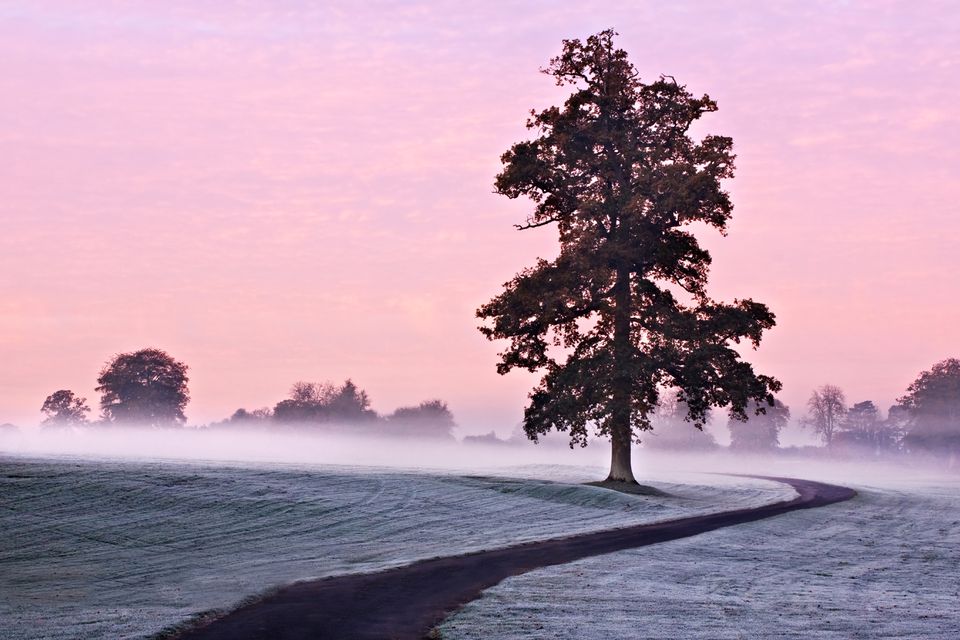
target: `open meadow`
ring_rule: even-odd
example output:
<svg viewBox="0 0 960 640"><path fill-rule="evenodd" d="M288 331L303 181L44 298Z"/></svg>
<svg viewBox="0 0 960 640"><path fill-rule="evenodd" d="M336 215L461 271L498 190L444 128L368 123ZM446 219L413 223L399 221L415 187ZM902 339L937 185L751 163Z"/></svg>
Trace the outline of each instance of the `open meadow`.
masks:
<svg viewBox="0 0 960 640"><path fill-rule="evenodd" d="M418 560L790 500L796 492L779 482L701 472L712 464L701 457L645 455L642 481L666 495L630 495L584 484L598 474L583 456L563 463L493 465L497 453L477 448L474 469L464 468L462 446L447 445L454 467L418 468L412 455L406 468L349 466L282 461L189 460L17 455L0 457L0 636L18 640L49 638L145 638L235 606L291 582L399 567ZM960 478L901 471L895 476L857 465L826 465L786 459L746 462L715 455L713 469L804 476L804 472L855 488L859 495L849 502L780 516L639 549L598 556L509 578L448 618L439 628L443 638L663 638L809 637L812 628L819 637L945 637L960 630L955 604L960 556Z"/></svg>

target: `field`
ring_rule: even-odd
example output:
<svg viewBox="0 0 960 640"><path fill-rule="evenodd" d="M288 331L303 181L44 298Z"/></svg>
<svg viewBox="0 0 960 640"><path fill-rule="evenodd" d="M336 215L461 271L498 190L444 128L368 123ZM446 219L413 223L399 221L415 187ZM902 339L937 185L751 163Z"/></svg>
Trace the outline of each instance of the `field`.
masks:
<svg viewBox="0 0 960 640"><path fill-rule="evenodd" d="M847 484L860 492L852 501L716 531L652 547L596 557L507 579L446 621L442 628L445 639L496 638L506 640L538 638L588 639L615 638L768 639L793 638L841 639L914 638L939 639L960 637L960 480L920 479Z"/></svg>
<svg viewBox="0 0 960 640"><path fill-rule="evenodd" d="M46 638L144 638L208 611L228 609L245 599L291 581L398 566L419 559L789 499L793 489L772 482L660 468L643 480L669 493L669 497L630 496L580 484L598 476L598 468L558 465L488 468L479 473L270 463L186 462L19 457L0 459L0 637L20 640ZM942 637L960 632L955 606L960 565L960 482L916 478L895 483L852 483L862 494L850 503L796 513L634 551L610 554L510 578L450 618L442 627L443 638L795 637L816 631L816 637Z"/></svg>
<svg viewBox="0 0 960 640"><path fill-rule="evenodd" d="M4 458L0 464L0 593L0 637L13 639L44 638L134 638L147 636L205 611L228 607L274 586L296 580L397 566L414 560L581 532L780 500L793 494L791 489L772 483L740 479L696 484L680 473L657 484L675 496L667 500L625 495L575 483L594 477L596 470L545 466L507 471L525 478L408 472L380 469L267 464L251 465Z"/></svg>

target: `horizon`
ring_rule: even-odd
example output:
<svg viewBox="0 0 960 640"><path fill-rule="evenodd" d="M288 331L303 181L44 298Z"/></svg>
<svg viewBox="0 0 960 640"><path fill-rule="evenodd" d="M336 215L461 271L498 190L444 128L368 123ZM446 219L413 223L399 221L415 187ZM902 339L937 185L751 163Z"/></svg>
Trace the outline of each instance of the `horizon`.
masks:
<svg viewBox="0 0 960 640"><path fill-rule="evenodd" d="M473 312L518 271L556 252L553 230L513 231L533 207L492 194L500 154L529 135L523 125L529 110L560 103L566 93L537 71L560 51L560 41L613 27L645 79L670 74L696 94L709 93L720 105L696 131L733 136L738 172L726 185L736 205L728 234L698 233L714 259L708 292L719 300L749 297L770 305L778 324L745 359L785 384L780 396L797 420L812 389L828 382L844 389L850 404L870 399L884 412L920 373L956 352L960 307L956 292L959 185L950 169L960 165L960 118L950 106L960 99L958 17L935 4L888 3L879 9L840 1L736 11L733 3L609 8L600 3L565 9L538 2L520 16L509 2L467 9L452 3L379 3L373 8L279 6L263 0L243 9L175 3L120 8L61 2L0 8L0 81L9 102L0 118L0 143L10 161L0 194L4 295L0 324L0 423L37 424L45 396L69 388L97 405L96 374L112 355L153 346L190 366L189 424L208 423L281 400L294 382L354 379L381 413L436 397L448 403L465 435L490 432L507 437L519 422L534 375L495 373L497 345L481 337Z"/></svg>

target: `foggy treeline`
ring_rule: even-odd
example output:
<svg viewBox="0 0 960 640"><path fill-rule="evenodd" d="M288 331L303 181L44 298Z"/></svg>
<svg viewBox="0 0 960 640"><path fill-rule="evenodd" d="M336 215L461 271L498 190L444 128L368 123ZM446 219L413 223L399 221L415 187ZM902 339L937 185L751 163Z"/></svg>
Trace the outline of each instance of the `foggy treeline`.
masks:
<svg viewBox="0 0 960 640"><path fill-rule="evenodd" d="M349 379L337 386L327 382L320 383L298 382L291 387L289 397L279 402L272 408L266 407L251 411L241 408L234 412L229 419L211 424L210 428L259 427L279 426L307 428L349 428L353 433L363 432L380 434L451 438L455 420L446 403L438 399L422 401L418 405L401 407L389 414L381 416L371 408L368 394Z"/></svg>
<svg viewBox="0 0 960 640"><path fill-rule="evenodd" d="M960 360L951 358L940 362L920 374L884 415L872 399L849 403L845 392L838 386L825 384L813 390L798 421L800 426L813 432L823 446L781 448L780 434L791 422L791 409L777 399L772 406L765 403L753 403L747 412L747 420L729 419L726 425L730 435L730 449L735 452L761 453L784 452L789 453L826 454L844 457L887 459L909 456L945 458L954 466L960 454ZM695 429L685 420L686 412L681 402L662 403L654 420L654 429L647 437L648 447L680 450L712 450L719 446L709 432Z"/></svg>
<svg viewBox="0 0 960 640"><path fill-rule="evenodd" d="M777 399L774 404L754 403L748 408L746 420L727 418L731 453L834 456L879 459L918 457L940 457L954 466L960 454L960 360L951 358L935 364L930 370L922 372L885 413L870 399L850 403L843 389L827 383L813 390L802 411L795 412ZM288 395L271 406L254 409L239 408L223 420L198 427L205 430L276 429L368 435L385 435L453 439L454 417L445 401L433 399L401 407L384 416L374 411L368 393L349 379L341 383L297 381L291 387ZM116 355L99 373L96 390L101 394L99 416L91 421L88 401L65 388L51 393L41 405L45 428L130 425L156 427L185 427L185 408L190 400L186 365L157 348ZM722 450L711 431L697 428L689 421L687 407L666 391L651 421L653 430L641 432L642 445L651 450L706 452ZM792 420L818 437L821 446L782 447L781 434ZM511 446L528 445L526 435L518 427L510 438L502 439L494 433L464 436L464 444ZM566 434L559 433L541 439L548 446L567 446ZM13 425L1 425L0 430L14 431ZM707 424L715 423L716 415L709 415Z"/></svg>
<svg viewBox="0 0 960 640"><path fill-rule="evenodd" d="M188 366L161 350L151 348L115 356L99 373L96 390L101 394L99 419L89 420L91 409L86 399L66 389L55 391L46 398L41 408L44 427L110 426L125 425L168 428L185 426L187 420L184 410L190 399L187 374ZM286 428L339 430L347 429L356 434L386 434L450 439L456 422L446 403L438 399L425 400L417 404L398 408L390 414L381 415L372 409L368 393L348 379L338 386L328 382L294 382L288 396L272 406L249 410L240 407L229 418L200 427L205 429Z"/></svg>

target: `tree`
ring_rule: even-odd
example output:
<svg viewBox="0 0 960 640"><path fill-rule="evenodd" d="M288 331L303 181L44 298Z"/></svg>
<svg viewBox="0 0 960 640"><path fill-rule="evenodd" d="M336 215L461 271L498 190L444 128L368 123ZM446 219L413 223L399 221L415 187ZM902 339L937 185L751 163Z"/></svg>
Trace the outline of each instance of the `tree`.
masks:
<svg viewBox="0 0 960 640"><path fill-rule="evenodd" d="M731 416L727 424L731 437L731 448L736 450L749 451L774 451L779 445L779 434L789 422L790 416L789 408L779 400L775 400L774 406L765 406L761 404L753 403L745 420Z"/></svg>
<svg viewBox="0 0 960 640"><path fill-rule="evenodd" d="M800 422L804 426L811 426L814 430L823 440L828 448L832 445L835 433L846 415L846 399L842 390L834 385L826 384L813 391L808 401L809 414Z"/></svg>
<svg viewBox="0 0 960 640"><path fill-rule="evenodd" d="M904 441L912 422L909 410L898 404L894 404L889 407L886 420L884 420L884 428L889 437L893 441L890 448L897 449L902 448Z"/></svg>
<svg viewBox="0 0 960 640"><path fill-rule="evenodd" d="M570 433L570 445L587 445L589 427L611 440L610 480L632 482L631 445L650 425L663 389L685 404L690 420L701 427L711 406L729 405L734 414L742 415L751 400L772 403L779 381L756 373L734 348L743 338L758 346L763 331L774 326L774 316L764 305L748 299L726 304L709 299L705 290L711 257L689 228L695 224L725 231L733 206L720 181L733 176L732 139L710 135L696 142L687 131L696 120L718 107L707 95L697 98L668 76L643 84L624 51L613 46L614 32L609 29L582 41L569 39L544 72L574 90L563 106L532 113L527 125L538 137L515 144L502 156L503 170L496 178L495 191L510 198L529 197L536 206L521 231L554 225L559 235L559 255L552 261L541 259L505 284L505 291L477 310L487 338L510 340L496 369L503 375L515 368L544 373L525 410L524 431L533 440L553 429Z"/></svg>
<svg viewBox="0 0 960 640"><path fill-rule="evenodd" d="M879 408L870 400L857 403L848 409L844 419L840 424L834 439L835 443L854 448L876 455L895 449L900 438L899 429L899 421L895 410L887 420L881 419Z"/></svg>
<svg viewBox="0 0 960 640"><path fill-rule="evenodd" d="M451 431L456 425L453 415L446 403L440 400L431 400L422 402L418 406L410 407L400 407L387 417L388 424L398 427L407 434L448 438L452 437Z"/></svg>
<svg viewBox="0 0 960 640"><path fill-rule="evenodd" d="M342 386L336 389L329 398L327 407L331 420L346 422L363 422L377 419L377 414L370 407L370 401L367 393L358 387L348 378Z"/></svg>
<svg viewBox="0 0 960 640"><path fill-rule="evenodd" d="M376 419L377 415L370 407L369 395L349 379L338 388L329 383L319 383L297 382L291 388L289 398L281 401L274 407L273 417L276 421L286 423L359 422L364 422Z"/></svg>
<svg viewBox="0 0 960 640"><path fill-rule="evenodd" d="M250 411L243 408L239 408L228 418L218 423L213 423L210 427L236 426L245 427L260 427L269 423L273 416L273 412L268 406Z"/></svg>
<svg viewBox="0 0 960 640"><path fill-rule="evenodd" d="M336 393L336 389L329 383L311 383L302 381L298 381L292 385L290 392L290 399L296 402L303 404L324 405L328 404L332 396Z"/></svg>
<svg viewBox="0 0 960 640"><path fill-rule="evenodd" d="M86 414L91 411L85 398L76 396L71 390L58 390L46 398L40 410L46 417L43 421L44 425L59 426L79 425L87 422Z"/></svg>
<svg viewBox="0 0 960 640"><path fill-rule="evenodd" d="M909 414L909 423L904 441L909 448L956 455L960 450L960 359L950 358L937 363L928 371L923 371L907 389L907 393L896 402Z"/></svg>
<svg viewBox="0 0 960 640"><path fill-rule="evenodd" d="M288 399L280 401L273 409L273 417L277 422L286 423L310 422L317 423L328 420L328 406L332 397L337 392L330 383L313 383L298 381L293 384L290 390Z"/></svg>
<svg viewBox="0 0 960 640"><path fill-rule="evenodd" d="M879 410L873 402L868 400L862 402L856 403L848 409L844 420L840 426L841 432L848 433L866 434L877 430L878 426L881 422Z"/></svg>
<svg viewBox="0 0 960 640"><path fill-rule="evenodd" d="M652 434L646 440L646 446L651 448L678 451L703 451L716 449L718 445L712 434L704 430L705 424L710 422L712 416L708 413L701 425L694 425L687 419L688 411L683 402L668 397L663 399L652 417L651 422L654 427Z"/></svg>
<svg viewBox="0 0 960 640"><path fill-rule="evenodd" d="M135 423L152 426L165 426L185 422L184 409L189 400L187 365L176 360L164 351L152 347L134 352L117 355L101 370L96 390L102 394L100 403L104 419L109 422L120 423Z"/></svg>

